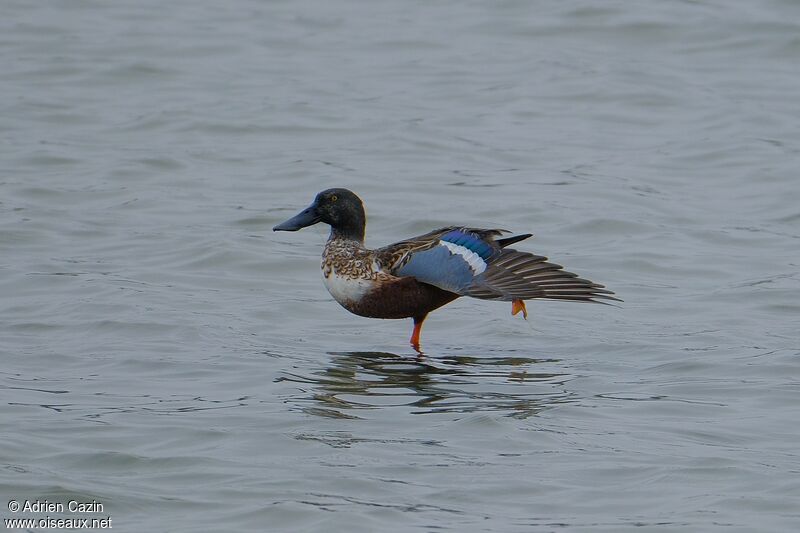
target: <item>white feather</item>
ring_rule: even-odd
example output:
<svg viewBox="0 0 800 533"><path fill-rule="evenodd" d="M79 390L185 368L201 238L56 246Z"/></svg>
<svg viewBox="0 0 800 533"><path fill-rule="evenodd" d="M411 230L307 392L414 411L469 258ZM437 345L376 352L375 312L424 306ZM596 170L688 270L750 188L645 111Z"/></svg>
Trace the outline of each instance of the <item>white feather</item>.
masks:
<svg viewBox="0 0 800 533"><path fill-rule="evenodd" d="M336 301L343 305L348 302L357 302L369 291L372 286L370 280L364 279L354 279L338 275L334 269L330 273L327 277L323 276L323 281L326 288Z"/></svg>
<svg viewBox="0 0 800 533"><path fill-rule="evenodd" d="M485 271L487 264L481 257L474 252L463 246L445 241L440 241L440 244L444 246L453 254L462 256L469 266L475 275L479 275Z"/></svg>

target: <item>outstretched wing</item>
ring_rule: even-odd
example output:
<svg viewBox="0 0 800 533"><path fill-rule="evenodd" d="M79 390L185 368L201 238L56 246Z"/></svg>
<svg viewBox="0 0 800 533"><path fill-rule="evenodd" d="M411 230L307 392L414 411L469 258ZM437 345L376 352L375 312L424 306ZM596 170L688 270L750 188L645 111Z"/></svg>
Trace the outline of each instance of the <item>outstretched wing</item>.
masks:
<svg viewBox="0 0 800 533"><path fill-rule="evenodd" d="M595 298L616 300L603 286L581 278L556 264L547 262L546 257L504 248L509 245L532 236L528 234L497 239L506 230L448 227L380 249L377 254L385 270L396 276L411 276L420 281L460 295L485 299L509 301L539 298L585 301L596 301Z"/></svg>

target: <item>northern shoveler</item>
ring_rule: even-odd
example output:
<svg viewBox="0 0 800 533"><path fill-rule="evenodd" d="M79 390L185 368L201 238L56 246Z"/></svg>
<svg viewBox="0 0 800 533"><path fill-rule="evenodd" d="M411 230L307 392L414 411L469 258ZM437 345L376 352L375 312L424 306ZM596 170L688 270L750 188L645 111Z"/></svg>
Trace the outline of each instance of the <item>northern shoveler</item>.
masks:
<svg viewBox="0 0 800 533"><path fill-rule="evenodd" d="M525 234L500 238L507 230L451 226L377 249L369 249L364 246L366 215L361 199L348 189L334 188L320 192L310 206L292 218L274 227L273 231L294 231L322 222L330 224L331 232L323 252L321 265L324 284L335 300L351 313L367 317L390 319L413 318L414 327L410 343L419 352L421 327L428 313L462 296L512 302L512 316L520 312L527 318L525 299L543 299L591 302L602 300L619 300L602 285L583 279L540 256L511 249L507 246L533 236Z"/></svg>

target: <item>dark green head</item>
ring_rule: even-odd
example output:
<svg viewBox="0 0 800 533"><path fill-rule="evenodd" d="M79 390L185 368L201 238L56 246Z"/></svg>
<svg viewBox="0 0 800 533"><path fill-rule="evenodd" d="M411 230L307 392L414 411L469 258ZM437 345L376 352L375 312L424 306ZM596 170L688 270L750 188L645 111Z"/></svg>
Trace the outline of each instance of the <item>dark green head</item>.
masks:
<svg viewBox="0 0 800 533"><path fill-rule="evenodd" d="M350 190L342 188L333 188L318 193L312 204L295 216L273 228L274 231L295 231L322 222L330 225L335 236L344 237L363 241L366 218L362 200Z"/></svg>

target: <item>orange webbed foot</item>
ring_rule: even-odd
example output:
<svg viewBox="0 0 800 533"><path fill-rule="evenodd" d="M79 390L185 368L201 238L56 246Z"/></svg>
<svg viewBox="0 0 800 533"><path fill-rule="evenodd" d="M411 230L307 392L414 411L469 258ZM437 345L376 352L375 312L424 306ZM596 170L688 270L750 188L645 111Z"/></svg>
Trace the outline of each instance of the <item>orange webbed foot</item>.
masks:
<svg viewBox="0 0 800 533"><path fill-rule="evenodd" d="M516 300L512 300L512 316L517 315L520 311L523 313L523 317L526 321L528 316L524 300L518 299L514 299Z"/></svg>

